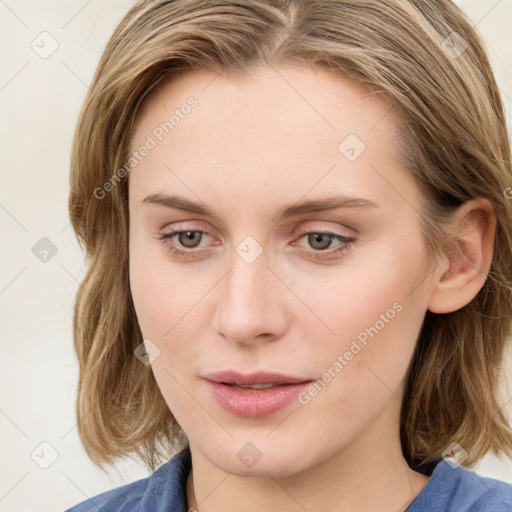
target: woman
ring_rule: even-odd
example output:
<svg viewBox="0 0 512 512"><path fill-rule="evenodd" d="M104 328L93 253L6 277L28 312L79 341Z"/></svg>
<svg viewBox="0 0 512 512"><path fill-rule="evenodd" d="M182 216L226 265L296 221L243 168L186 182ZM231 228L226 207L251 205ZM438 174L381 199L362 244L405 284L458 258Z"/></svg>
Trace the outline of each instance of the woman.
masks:
<svg viewBox="0 0 512 512"><path fill-rule="evenodd" d="M118 25L103 54L78 121L72 153L70 211L74 229L89 258L89 269L76 299L74 328L80 375L77 409L79 432L89 457L101 467L131 453L139 456L154 473L149 477L94 497L68 510L209 511L303 510L314 511L511 511L512 485L469 471L488 452L511 456L512 434L498 390L503 352L511 329L512 205L507 193L512 182L510 144L499 92L482 43L469 20L453 2L386 0L254 0L162 1L139 1Z"/></svg>

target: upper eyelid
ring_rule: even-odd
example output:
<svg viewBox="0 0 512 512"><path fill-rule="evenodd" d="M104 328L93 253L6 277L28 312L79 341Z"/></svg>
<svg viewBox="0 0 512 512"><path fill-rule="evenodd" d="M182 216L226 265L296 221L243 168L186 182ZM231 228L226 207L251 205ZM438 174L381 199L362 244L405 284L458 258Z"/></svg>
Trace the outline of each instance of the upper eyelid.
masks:
<svg viewBox="0 0 512 512"><path fill-rule="evenodd" d="M346 226L341 226L337 223L332 221L324 221L310 220L312 221L300 222L301 226L305 223L309 222L337 224L339 227L320 226L316 225L306 228L299 227L292 230L296 237L298 234L328 232L335 235L346 236L354 236L351 233L358 234L358 230L352 227ZM200 220L195 220L191 221L184 221L175 223L176 225L169 229L169 233L173 233L187 231L200 231L213 237L212 232L217 231L214 229L212 230L207 228L203 229L197 225L189 226L186 225L187 222L204 222ZM343 229L349 231L350 233L342 233ZM163 231L167 228L163 228Z"/></svg>
<svg viewBox="0 0 512 512"><path fill-rule="evenodd" d="M318 233L329 234L335 236L341 236L350 237L354 235L341 232L339 232L335 229L325 228L314 228L306 228L294 230L294 236L302 236L305 234ZM196 227L177 227L169 230L168 235L170 236L189 231L194 232L200 232L209 236L213 236L209 230ZM164 231L162 234L166 234Z"/></svg>

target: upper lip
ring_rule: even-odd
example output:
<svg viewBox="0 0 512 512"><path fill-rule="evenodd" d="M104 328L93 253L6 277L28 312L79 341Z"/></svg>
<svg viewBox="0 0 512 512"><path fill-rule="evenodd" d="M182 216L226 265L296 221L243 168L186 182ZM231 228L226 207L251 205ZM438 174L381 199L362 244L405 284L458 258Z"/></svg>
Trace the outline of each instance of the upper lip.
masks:
<svg viewBox="0 0 512 512"><path fill-rule="evenodd" d="M215 382L231 384L247 385L262 384L290 384L308 382L313 379L299 378L280 374L272 372L267 372L263 371L247 374L242 374L233 370L226 370L205 375L203 378Z"/></svg>

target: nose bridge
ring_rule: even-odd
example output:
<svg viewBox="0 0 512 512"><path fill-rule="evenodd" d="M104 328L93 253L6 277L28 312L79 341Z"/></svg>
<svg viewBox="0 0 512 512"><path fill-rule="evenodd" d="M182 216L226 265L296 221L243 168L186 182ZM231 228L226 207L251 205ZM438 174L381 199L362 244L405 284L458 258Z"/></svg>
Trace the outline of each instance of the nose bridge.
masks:
<svg viewBox="0 0 512 512"><path fill-rule="evenodd" d="M260 334L277 336L282 325L280 302L279 281L267 267L269 260L261 245L247 236L233 251L231 258L231 269L222 284L216 316L216 328L218 332L228 339L241 343L247 343Z"/></svg>

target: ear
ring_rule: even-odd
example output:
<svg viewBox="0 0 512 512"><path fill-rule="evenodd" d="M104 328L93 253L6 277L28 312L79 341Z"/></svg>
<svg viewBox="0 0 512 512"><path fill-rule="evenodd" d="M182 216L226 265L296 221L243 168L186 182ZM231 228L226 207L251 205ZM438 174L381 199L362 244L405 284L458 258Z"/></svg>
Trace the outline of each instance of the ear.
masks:
<svg viewBox="0 0 512 512"><path fill-rule="evenodd" d="M450 233L450 240L445 249L444 254L439 257L432 290L428 304L428 309L434 313L448 313L460 309L471 301L477 294L484 284L492 262L494 240L496 225L496 218L491 202L484 198L477 198L463 204L454 215L454 219L449 227Z"/></svg>

